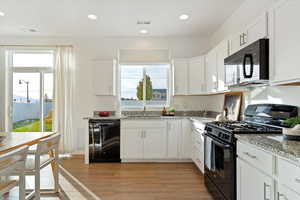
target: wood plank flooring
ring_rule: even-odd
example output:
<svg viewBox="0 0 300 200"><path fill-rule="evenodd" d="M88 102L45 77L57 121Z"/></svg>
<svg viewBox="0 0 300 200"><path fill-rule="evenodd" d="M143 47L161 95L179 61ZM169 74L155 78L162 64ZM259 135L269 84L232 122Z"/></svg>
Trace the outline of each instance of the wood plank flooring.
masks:
<svg viewBox="0 0 300 200"><path fill-rule="evenodd" d="M148 163L144 164L140 163L129 164L111 163L101 163L86 165L83 163L83 159L77 158L62 159L61 162L62 166L71 174L75 177L90 190L103 200L212 200L212 199L204 185L203 175L199 171L193 163Z"/></svg>

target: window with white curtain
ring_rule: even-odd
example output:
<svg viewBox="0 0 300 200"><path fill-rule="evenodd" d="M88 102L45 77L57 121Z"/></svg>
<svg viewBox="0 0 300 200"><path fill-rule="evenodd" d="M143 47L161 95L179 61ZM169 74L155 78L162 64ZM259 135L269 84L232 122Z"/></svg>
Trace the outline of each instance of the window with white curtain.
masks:
<svg viewBox="0 0 300 200"><path fill-rule="evenodd" d="M145 107L143 106L152 107L161 107L169 105L170 83L170 64L127 64L120 66L121 86L121 107L124 108Z"/></svg>

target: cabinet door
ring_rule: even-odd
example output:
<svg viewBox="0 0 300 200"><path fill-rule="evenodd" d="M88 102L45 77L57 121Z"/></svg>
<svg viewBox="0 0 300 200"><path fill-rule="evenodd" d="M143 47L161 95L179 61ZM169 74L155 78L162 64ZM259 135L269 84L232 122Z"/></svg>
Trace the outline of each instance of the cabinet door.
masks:
<svg viewBox="0 0 300 200"><path fill-rule="evenodd" d="M297 193L288 188L284 187L286 186L279 185L278 188L277 199L280 200L296 200L300 199L300 194Z"/></svg>
<svg viewBox="0 0 300 200"><path fill-rule="evenodd" d="M275 66L273 73L275 75L273 79L276 79L273 81L287 81L300 78L300 61L299 57L300 47L300 26L296 24L298 24L298 19L300 19L300 1L296 0L286 0L279 3L270 13L271 17L270 18L272 26L271 29L274 32L270 32L271 36L271 41L270 43L273 55L274 63L272 66Z"/></svg>
<svg viewBox="0 0 300 200"><path fill-rule="evenodd" d="M166 129L164 128L160 128L152 127L154 128L150 128L144 129L144 159L163 159L167 157L167 138Z"/></svg>
<svg viewBox="0 0 300 200"><path fill-rule="evenodd" d="M217 61L218 85L218 91L223 91L228 89L225 85L225 68L224 59L229 56L228 46L228 42L227 40L223 40L216 48L216 57Z"/></svg>
<svg viewBox="0 0 300 200"><path fill-rule="evenodd" d="M171 158L175 159L179 157L179 136L181 132L181 120L168 120L167 125L167 144L168 142L167 151L167 158Z"/></svg>
<svg viewBox="0 0 300 200"><path fill-rule="evenodd" d="M237 161L237 199L240 200L269 200L273 199L274 188L272 182L273 184L272 179L255 168L242 160L238 158Z"/></svg>
<svg viewBox="0 0 300 200"><path fill-rule="evenodd" d="M188 61L183 59L177 59L179 60L174 60L174 95L186 95L187 93L187 87L188 67Z"/></svg>
<svg viewBox="0 0 300 200"><path fill-rule="evenodd" d="M121 153L122 159L143 159L143 145L142 130L137 128L122 128L121 131Z"/></svg>
<svg viewBox="0 0 300 200"><path fill-rule="evenodd" d="M114 96L115 94L115 86L116 64L114 60L110 60L112 61L95 61L93 64L93 75L92 73L93 81L93 86L94 94L97 95L110 95Z"/></svg>
<svg viewBox="0 0 300 200"><path fill-rule="evenodd" d="M244 39L245 39L244 34L246 33L242 32L238 32L240 33L233 34L230 39L230 55L234 54L235 53L240 50L240 49L246 45Z"/></svg>
<svg viewBox="0 0 300 200"><path fill-rule="evenodd" d="M200 94L204 92L204 82L205 64L204 57L198 57L196 58L192 58L189 63L188 74L188 78L189 84L188 82L189 90L189 94Z"/></svg>
<svg viewBox="0 0 300 200"><path fill-rule="evenodd" d="M262 38L266 38L268 35L268 17L267 13L264 13L264 14L257 18L254 23L248 26L247 31L247 39L246 37L247 45L248 45Z"/></svg>
<svg viewBox="0 0 300 200"><path fill-rule="evenodd" d="M181 160L182 159L191 159L192 157L192 133L191 124L190 120L184 119L182 121L182 130L179 138L180 144L180 152L179 152Z"/></svg>
<svg viewBox="0 0 300 200"><path fill-rule="evenodd" d="M218 85L217 68L217 60L216 53L215 49L212 49L206 56L206 63L205 67L206 75L206 91L209 92L216 92L217 90Z"/></svg>

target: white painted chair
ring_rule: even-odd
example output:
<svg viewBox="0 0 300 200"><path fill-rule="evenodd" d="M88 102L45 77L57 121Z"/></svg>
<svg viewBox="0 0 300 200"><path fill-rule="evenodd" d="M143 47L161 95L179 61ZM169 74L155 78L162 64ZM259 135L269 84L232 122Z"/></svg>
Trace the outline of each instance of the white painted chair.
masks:
<svg viewBox="0 0 300 200"><path fill-rule="evenodd" d="M36 146L36 150L30 152L30 153L34 153L34 156L28 157L26 163L25 175L28 176L32 175L35 176L35 183L34 190L26 196L26 199L31 199L34 195L36 199L40 199L41 191L43 191L40 187L40 171L51 163L54 174L54 192L58 194L59 186L58 178L59 170L59 160L58 158L59 150L60 134L56 134L48 138L41 140ZM45 156L45 154L51 153L54 151L53 157L48 156L50 157Z"/></svg>
<svg viewBox="0 0 300 200"><path fill-rule="evenodd" d="M0 199L2 199L1 197L6 193L10 191L13 187L19 186L19 199L21 200L25 200L25 194L26 196L25 187L25 177L24 175L25 163L28 150L28 146L23 147L1 155L0 156L0 176L6 179L4 179L0 181ZM19 176L19 180L9 180L5 177L11 176L13 175L11 174L17 175Z"/></svg>

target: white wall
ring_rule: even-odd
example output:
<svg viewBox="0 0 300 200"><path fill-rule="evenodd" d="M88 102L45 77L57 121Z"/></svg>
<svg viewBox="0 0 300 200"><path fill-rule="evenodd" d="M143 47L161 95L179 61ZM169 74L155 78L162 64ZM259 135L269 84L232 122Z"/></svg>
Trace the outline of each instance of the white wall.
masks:
<svg viewBox="0 0 300 200"><path fill-rule="evenodd" d="M201 55L207 51L209 47L209 42L208 38L188 37L190 38L152 38L148 37L130 38L59 38L25 37L0 37L0 44L14 44L18 45L22 44L26 45L57 45L70 44L74 46L76 57L76 108L74 118L75 125L74 129L78 137L79 141L83 141L83 134L85 123L82 118L87 116L91 116L94 110L115 110L117 101L115 97L98 97L93 95L91 75L92 72L91 67L92 60L103 59L109 59L116 58L118 49L170 49L174 58L188 58ZM204 97L174 97L174 104L178 109L193 110L200 110L205 109L205 103L208 99ZM84 143L79 143L77 148L82 149Z"/></svg>

